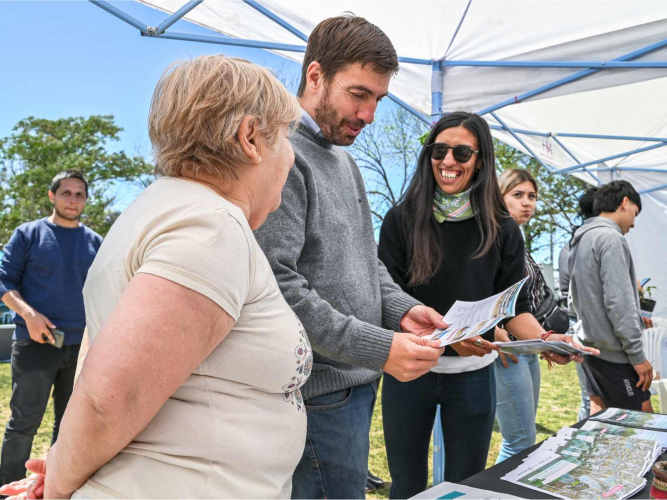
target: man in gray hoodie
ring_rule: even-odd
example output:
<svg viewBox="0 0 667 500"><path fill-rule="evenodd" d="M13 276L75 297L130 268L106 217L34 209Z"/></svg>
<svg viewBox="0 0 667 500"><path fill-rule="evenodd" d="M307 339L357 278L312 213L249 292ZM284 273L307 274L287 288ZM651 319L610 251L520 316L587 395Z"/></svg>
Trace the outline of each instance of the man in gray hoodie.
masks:
<svg viewBox="0 0 667 500"><path fill-rule="evenodd" d="M584 364L587 380L587 387L591 400L591 414L605 407L651 411L649 389L652 378L652 367L644 355L642 337L644 326L640 311L634 266L629 247L624 237L634 225L635 218L641 210L641 198L629 181L612 181L601 187L595 197L594 212L599 215L577 230L571 244L571 251L569 263L573 303L578 317L582 320L583 331L579 336L579 340L583 345L598 348L601 355L587 357Z"/></svg>

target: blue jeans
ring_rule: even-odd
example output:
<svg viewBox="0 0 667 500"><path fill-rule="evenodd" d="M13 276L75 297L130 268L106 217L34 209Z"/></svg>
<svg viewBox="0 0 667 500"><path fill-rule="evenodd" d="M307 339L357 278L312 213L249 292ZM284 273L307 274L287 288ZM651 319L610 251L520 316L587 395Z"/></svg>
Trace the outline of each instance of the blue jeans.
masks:
<svg viewBox="0 0 667 500"><path fill-rule="evenodd" d="M293 475L292 499L365 499L365 486L368 472L369 440L370 425L377 394L377 381L374 382L315 397L305 401L308 416L307 435L304 453Z"/></svg>
<svg viewBox="0 0 667 500"><path fill-rule="evenodd" d="M385 373L382 397L383 422L388 462L392 480L390 498L409 498L426 489L428 478L428 463L429 447L437 406L441 404L441 422L443 431L445 455L445 481L458 482L485 469L493 427L495 408L495 386L493 365L478 370L456 374L441 374L430 372L413 381L403 383Z"/></svg>
<svg viewBox="0 0 667 500"><path fill-rule="evenodd" d="M540 380L540 367L537 355L518 355L518 364L508 359L509 368L504 368L499 356L494 363L496 379L496 390L497 400L496 415L502 436L502 443L500 452L496 464L512 456L535 444L536 436L535 418L539 400Z"/></svg>
<svg viewBox="0 0 667 500"><path fill-rule="evenodd" d="M39 428L53 387L53 395L55 419L52 436L52 444L56 441L61 420L72 392L77 361L80 345L67 345L59 349L47 344L40 344L28 339L13 341L11 362L12 380L12 393L10 401L11 417L6 427L0 461L0 485L26 477L25 461L30 457L33 439Z"/></svg>

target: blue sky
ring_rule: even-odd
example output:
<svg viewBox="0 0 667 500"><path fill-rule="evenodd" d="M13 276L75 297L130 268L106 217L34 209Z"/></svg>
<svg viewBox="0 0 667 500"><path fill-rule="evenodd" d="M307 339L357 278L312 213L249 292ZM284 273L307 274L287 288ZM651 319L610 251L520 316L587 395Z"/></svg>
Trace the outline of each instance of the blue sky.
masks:
<svg viewBox="0 0 667 500"><path fill-rule="evenodd" d="M110 150L124 150L131 154L151 155L146 123L150 99L155 85L165 68L175 60L206 54L222 53L245 58L283 73L299 75L300 65L266 51L201 43L170 40L158 40L140 36L136 29L85 0L65 1L14 1L0 0L0 137L7 137L18 120L31 116L52 119L73 116L87 116L95 114L113 114L118 125L124 128L120 141L109 145ZM133 1L111 2L147 25L157 26L168 15ZM120 186L117 190L117 207L124 208L138 194L136 189ZM206 29L180 20L171 29L199 33L212 33ZM393 104L382 104L387 109Z"/></svg>
<svg viewBox="0 0 667 500"><path fill-rule="evenodd" d="M82 116L94 114L113 114L125 131L118 147L132 152L137 146L147 148L146 118L153 88L164 69L173 61L202 54L219 53L247 58L259 64L286 71L298 71L298 65L265 51L199 43L152 39L140 36L137 30L90 3L82 1L0 1L0 82L0 137L6 136L21 118L32 115L50 119L69 116ZM124 1L113 3L149 25L158 25L167 15L135 2ZM207 30L181 20L174 29L204 34Z"/></svg>

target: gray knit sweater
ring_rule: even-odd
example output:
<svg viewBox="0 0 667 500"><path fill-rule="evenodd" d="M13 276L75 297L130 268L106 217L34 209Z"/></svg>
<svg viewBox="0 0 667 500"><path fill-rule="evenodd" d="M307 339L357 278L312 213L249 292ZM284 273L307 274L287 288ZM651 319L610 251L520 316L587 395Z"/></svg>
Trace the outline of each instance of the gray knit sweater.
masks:
<svg viewBox="0 0 667 500"><path fill-rule="evenodd" d="M303 124L299 124L291 139L295 154L295 162L283 191L281 207L254 233L268 259L284 296L305 327L314 352L314 365L312 374L302 390L305 399L370 382L378 378L389 354L394 331L400 331L399 320L412 307L420 303L402 291L394 282L378 258L371 215L361 174L351 155L341 148L333 145Z"/></svg>

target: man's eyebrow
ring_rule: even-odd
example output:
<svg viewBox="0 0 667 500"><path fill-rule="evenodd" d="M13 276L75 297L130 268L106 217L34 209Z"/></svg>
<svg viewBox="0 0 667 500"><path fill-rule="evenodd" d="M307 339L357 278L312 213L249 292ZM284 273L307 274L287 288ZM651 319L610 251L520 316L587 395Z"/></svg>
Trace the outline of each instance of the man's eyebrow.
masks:
<svg viewBox="0 0 667 500"><path fill-rule="evenodd" d="M369 94L373 95L375 93L370 89L362 85L353 85L349 87L348 86L347 90L360 90ZM387 96L389 94L385 93L381 95L378 97L382 98Z"/></svg>

